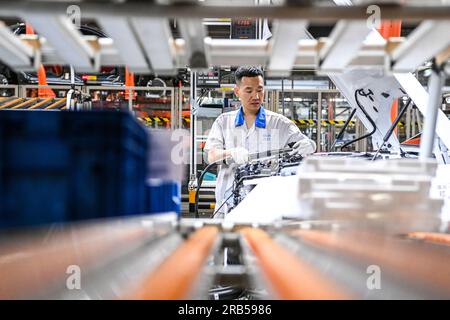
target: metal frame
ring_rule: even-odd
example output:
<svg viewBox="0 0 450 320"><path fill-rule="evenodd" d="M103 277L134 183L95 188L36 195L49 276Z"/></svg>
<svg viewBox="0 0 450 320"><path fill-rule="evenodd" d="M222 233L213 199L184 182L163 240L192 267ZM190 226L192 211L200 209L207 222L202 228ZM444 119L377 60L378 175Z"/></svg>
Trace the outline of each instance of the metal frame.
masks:
<svg viewBox="0 0 450 320"><path fill-rule="evenodd" d="M67 11L63 11L58 14L51 15L44 13L37 13L27 10L22 12L21 16L37 30L40 34L44 36L52 48L56 50L58 56L67 64L73 65L77 71L85 71L98 70L100 67L100 58L99 51L94 49L89 43L87 39L92 39L92 37L83 36L80 32L64 13Z"/></svg>
<svg viewBox="0 0 450 320"><path fill-rule="evenodd" d="M301 38L307 38L306 32L308 21L276 21L275 29L273 33L273 36L269 42L271 49L271 57L268 66L268 71L270 76L276 75L281 76L288 76L293 68L296 58L298 45L297 44Z"/></svg>
<svg viewBox="0 0 450 320"><path fill-rule="evenodd" d="M40 59L40 52L28 44L23 42L16 36L12 33L8 26L7 26L2 22L0 20L0 59L7 62L10 66L18 70L26 71L35 69L39 65Z"/></svg>
<svg viewBox="0 0 450 320"><path fill-rule="evenodd" d="M450 35L447 33L450 28L450 21L424 21L417 27L407 39L407 40L397 46L392 53L392 59L394 62L393 70L396 72L401 72L414 70L422 65L426 61L437 55L446 49L450 44Z"/></svg>
<svg viewBox="0 0 450 320"><path fill-rule="evenodd" d="M321 152L322 150L321 143L321 139L322 119L322 93L320 90L318 93L318 102L317 107L318 105L317 112L317 129L316 127L317 152Z"/></svg>
<svg viewBox="0 0 450 320"><path fill-rule="evenodd" d="M150 62L153 71L157 73L166 74L176 74L175 65L175 52L168 19L163 16L157 17L132 17L131 22L137 35L137 38L147 58Z"/></svg>
<svg viewBox="0 0 450 320"><path fill-rule="evenodd" d="M374 41L364 40L372 28L366 25L368 15L366 6L316 6L313 2L300 6L293 5L289 2L279 6L218 6L189 2L182 5L143 4L139 2L110 3L106 6L103 1L91 1L78 4L84 18L91 18L106 26L114 41L100 41L81 36L64 16L67 3L38 1L7 1L2 4L2 14L22 17L34 24L48 39L40 38L35 44L37 48L45 47L43 59L44 63L71 62L77 70L98 69L100 65L111 65L112 61L125 63L129 56L136 56L138 63L131 69L147 72L147 67L159 74L173 74L176 68L189 64L195 69L216 65L267 64L271 73L288 74L294 65L318 70L323 73L331 70L341 72L347 66L370 68L390 72L392 59L401 69L411 71L432 53L439 54L446 44L446 40L430 44L426 55L414 55L414 59L405 65L401 60L405 51L409 53L411 48L421 48L419 41L431 25L441 26L434 33L445 37L446 33L438 31L446 28L450 14L450 6L394 6L378 5L385 19L401 19L405 21L421 21L427 19L406 41L391 53L392 44L385 41ZM269 41L262 39L252 40L230 39L211 39L207 37L201 17L242 17L276 18L280 28ZM303 37L305 26L312 21L338 22L329 39L317 41L310 39L298 40ZM168 23L169 18L178 18L183 39L172 39ZM47 48L46 40L55 48ZM113 18L119 24L110 24ZM401 59L397 63L394 58ZM52 24L49 28L48 19Z"/></svg>
<svg viewBox="0 0 450 320"><path fill-rule="evenodd" d="M428 89L429 93L427 109L425 116L424 128L421 139L420 150L420 155L419 157L421 161L426 161L433 156L433 149L435 141L436 133L436 127L438 112L441 106L442 102L442 88L445 81L445 77L444 73L441 68L434 64L432 68L432 72L429 79Z"/></svg>
<svg viewBox="0 0 450 320"><path fill-rule="evenodd" d="M18 96L19 90L19 86L17 85L0 85L0 90L3 89L14 89L14 92L13 96Z"/></svg>
<svg viewBox="0 0 450 320"><path fill-rule="evenodd" d="M38 89L47 88L59 90L67 90L67 91L71 89L71 85L49 85L45 86L39 85L18 85L18 96L23 98L27 97L27 92L26 94L27 89ZM76 86L75 89L80 90L83 88L80 86Z"/></svg>
<svg viewBox="0 0 450 320"><path fill-rule="evenodd" d="M118 55L120 56L122 63L127 63L127 66L131 72L146 72L150 71L150 63L142 50L142 47L134 35L134 31L128 19L123 17L99 17L98 22L108 35L115 39L114 44L118 49Z"/></svg>
<svg viewBox="0 0 450 320"><path fill-rule="evenodd" d="M133 91L152 91L165 90L170 92L171 102L171 129L175 128L174 127L172 121L176 117L175 110L175 88L171 87L146 87L124 86L88 86L85 91L88 95L92 91L96 90L117 91L129 91L129 97L128 101L129 105L128 111L133 113L133 102L132 97Z"/></svg>
<svg viewBox="0 0 450 320"><path fill-rule="evenodd" d="M239 17L289 19L304 19L321 22L333 22L344 19L348 20L359 19L364 20L368 19L367 5L337 6L331 3L327 6L316 6L311 2L301 6L288 3L277 6L236 6L212 5L193 3L185 3L181 6L177 5L164 5L149 3L144 6L139 2L109 2L106 6L104 1L96 0L77 4L85 18L96 18L100 16L110 16L117 17L121 16L136 17L165 17L178 18L187 17L198 18L209 17L222 18ZM399 5L395 6L380 3L378 6L383 14L383 19L390 20L400 19L404 21L419 21L427 19L440 20L447 20L450 15L450 6L419 6ZM2 1L2 13L6 16L19 16L24 10L34 14L43 13L48 14L65 13L68 5L57 0L49 2L44 0L28 1Z"/></svg>
<svg viewBox="0 0 450 320"><path fill-rule="evenodd" d="M329 39L319 53L321 62L319 67L324 71L330 71L334 72L343 70L352 60L356 56L363 45L363 42L367 36L372 31L367 26L366 21L356 20L358 21L339 21L333 30L329 38Z"/></svg>

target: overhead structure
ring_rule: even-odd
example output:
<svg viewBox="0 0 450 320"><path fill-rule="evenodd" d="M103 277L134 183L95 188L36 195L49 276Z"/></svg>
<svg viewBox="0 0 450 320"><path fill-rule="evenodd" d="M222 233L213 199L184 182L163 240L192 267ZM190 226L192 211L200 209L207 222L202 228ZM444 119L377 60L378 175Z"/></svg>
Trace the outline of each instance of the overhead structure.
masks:
<svg viewBox="0 0 450 320"><path fill-rule="evenodd" d="M31 12L26 12L21 16L41 35L42 35L54 50L61 60L62 64L72 65L78 71L84 72L85 71L99 70L100 64L98 51L93 48L88 41L87 37L83 37L82 35L68 17L62 14L56 15L40 14L35 14Z"/></svg>
<svg viewBox="0 0 450 320"><path fill-rule="evenodd" d="M22 41L10 31L8 27L4 23L0 21L0 60L5 62L12 68L17 70L24 71L36 69L40 62L40 52L28 44Z"/></svg>
<svg viewBox="0 0 450 320"><path fill-rule="evenodd" d="M295 61L297 54L299 40L307 38L306 32L308 23L307 21L291 21L275 21L273 36L269 42L270 52L270 60L268 63L268 69L269 75L288 76L295 65Z"/></svg>
<svg viewBox="0 0 450 320"><path fill-rule="evenodd" d="M127 65L131 72L144 73L151 71L150 63L143 50L142 45L135 36L135 31L126 17L100 17L98 21L103 30L113 39L113 46L117 49L117 53L120 57L121 63Z"/></svg>
<svg viewBox="0 0 450 320"><path fill-rule="evenodd" d="M408 39L396 47L392 53L393 69L396 72L406 72L413 71L427 61L438 55L450 47L450 36L448 32L450 29L450 21L424 21L412 32Z"/></svg>
<svg viewBox="0 0 450 320"><path fill-rule="evenodd" d="M324 46L319 52L320 62L320 69L325 72L342 72L343 69L349 65L352 60L358 53L362 46L364 41L371 31L371 29L367 27L367 22L363 20L356 21L339 21L333 30Z"/></svg>
<svg viewBox="0 0 450 320"><path fill-rule="evenodd" d="M137 35L138 40L141 44L148 59L150 61L153 72L160 74L173 74L176 72L174 42L170 30L169 23L167 18L143 18L140 17L131 19L131 22Z"/></svg>
<svg viewBox="0 0 450 320"><path fill-rule="evenodd" d="M97 41L80 34L65 15L67 6L59 1L39 1L2 1L2 15L21 17L32 25L40 35L34 50L20 49L22 57L18 56L21 62L11 63L14 68L22 68L30 54L33 61L38 59L41 50L43 64L57 63L64 64L71 63L78 71L92 71L116 61L128 66L130 70L139 73L171 74L178 68L189 65L196 69L204 69L217 65L257 64L265 66L271 74L287 75L294 67L309 68L325 73L340 72L346 67L382 70L386 72L410 72L426 61L445 51L450 45L449 23L450 7L434 2L426 6L419 6L414 3L406 2L393 6L379 4L384 19L401 19L405 21L423 21L407 39L391 39L381 42L366 37L372 29L367 24L367 7L362 4L350 6L336 5L311 1L298 6L296 2L286 1L273 6L229 5L222 2L210 2L184 1L182 5L167 0L143 5L139 2L131 1L122 2L86 1L78 4L83 18L95 20L111 38L111 42ZM273 19L274 31L271 39L250 41L229 39L209 39L202 19L208 17L229 18L241 17ZM305 32L308 25L317 22L337 22L329 37L314 42L306 41ZM169 24L169 19L175 19L182 38L173 39ZM113 51L104 49L105 45L116 49Z"/></svg>
<svg viewBox="0 0 450 320"><path fill-rule="evenodd" d="M207 69L210 65L210 58L209 53L210 52L206 51L205 40L206 36L207 36L205 27L200 19L183 18L178 21L182 37L185 41L185 54L187 58L187 64L193 69Z"/></svg>

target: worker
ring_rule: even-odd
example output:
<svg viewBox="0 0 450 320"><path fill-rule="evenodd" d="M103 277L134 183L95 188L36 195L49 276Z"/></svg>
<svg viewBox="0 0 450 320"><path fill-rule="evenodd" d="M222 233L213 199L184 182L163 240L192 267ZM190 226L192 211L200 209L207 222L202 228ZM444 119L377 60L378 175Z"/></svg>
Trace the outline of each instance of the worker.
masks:
<svg viewBox="0 0 450 320"><path fill-rule="evenodd" d="M260 68L252 66L243 66L236 69L234 92L240 101L240 106L237 110L221 114L214 122L210 131L204 148L209 163L215 162L224 159L218 174L215 191L217 216L223 216L227 211L227 204L231 198L235 168L249 161L249 154L262 153L273 150L283 149L293 144L291 155L297 154L303 156L314 153L316 149L316 144L300 132L299 128L291 121L283 115L267 110L262 106L264 95L264 83L263 72Z"/></svg>

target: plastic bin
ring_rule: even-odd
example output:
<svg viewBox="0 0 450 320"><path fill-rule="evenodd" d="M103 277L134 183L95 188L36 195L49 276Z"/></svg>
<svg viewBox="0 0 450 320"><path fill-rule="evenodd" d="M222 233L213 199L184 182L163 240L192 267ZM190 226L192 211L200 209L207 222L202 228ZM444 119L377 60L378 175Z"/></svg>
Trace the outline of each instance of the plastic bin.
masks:
<svg viewBox="0 0 450 320"><path fill-rule="evenodd" d="M181 207L181 187L180 183L172 181L151 181L147 182L146 191L146 212L151 213L176 212L179 216Z"/></svg>
<svg viewBox="0 0 450 320"><path fill-rule="evenodd" d="M0 227L8 227L43 224L87 219L139 214L145 211L146 197L145 190L147 146L147 132L129 113L104 111L96 112L54 112L34 110L18 111L6 110L0 112Z"/></svg>

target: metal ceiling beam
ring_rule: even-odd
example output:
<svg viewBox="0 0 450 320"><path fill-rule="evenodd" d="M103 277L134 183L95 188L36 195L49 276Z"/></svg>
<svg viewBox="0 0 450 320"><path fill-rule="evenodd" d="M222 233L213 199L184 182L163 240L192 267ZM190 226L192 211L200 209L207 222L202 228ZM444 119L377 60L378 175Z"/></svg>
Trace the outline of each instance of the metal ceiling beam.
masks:
<svg viewBox="0 0 450 320"><path fill-rule="evenodd" d="M417 27L403 43L396 47L392 53L393 66L393 70L397 72L406 72L413 71L418 67L443 51L450 46L450 36L449 32L450 28L450 21L424 21Z"/></svg>
<svg viewBox="0 0 450 320"><path fill-rule="evenodd" d="M126 64L131 72L144 73L150 71L150 64L145 54L141 43L138 41L136 33L130 24L128 19L123 17L100 17L97 21L105 32L114 40L114 45L117 49L123 64Z"/></svg>
<svg viewBox="0 0 450 320"><path fill-rule="evenodd" d="M20 40L20 38L13 34L10 30L4 23L0 21L0 60L16 70L28 71L36 69L36 63L33 63L34 57L36 52L34 50L31 46L24 43Z"/></svg>
<svg viewBox="0 0 450 320"><path fill-rule="evenodd" d="M324 46L320 52L321 63L320 67L322 71L331 72L340 72L349 64L358 53L358 52L363 45L364 40L373 29L367 27L366 21L339 21L332 31L325 46Z"/></svg>
<svg viewBox="0 0 450 320"><path fill-rule="evenodd" d="M105 1L94 0L87 2L73 2L79 6L84 18L96 18L102 16L117 17L121 16L136 17L157 17L180 18L184 17L197 18L211 17L220 18L240 17L257 18L292 19L300 19L321 22L332 22L340 20L349 20L360 19L365 20L370 16L367 12L367 5L343 6L290 5L274 6L211 6L200 4L169 5L147 4L140 2L127 2L121 3L113 2L105 4ZM445 20L450 19L450 6L430 6L384 5L380 4L380 9L383 14L383 19L402 19L402 21ZM2 1L2 16L16 16L21 12L25 11L31 14L41 13L52 14L65 13L69 3L57 1L47 1L41 0L29 2L30 1Z"/></svg>
<svg viewBox="0 0 450 320"><path fill-rule="evenodd" d="M261 65L266 65L268 58L268 40L260 40L234 39L230 40L220 39L215 39L207 38L205 40L205 44L211 56L211 65L244 65L248 64Z"/></svg>
<svg viewBox="0 0 450 320"><path fill-rule="evenodd" d="M139 17L131 19L131 23L144 50L148 59L150 60L151 66L153 71L158 74L176 74L176 68L175 61L176 61L174 45L168 21L166 18L143 18Z"/></svg>
<svg viewBox="0 0 450 320"><path fill-rule="evenodd" d="M272 53L269 40L218 39L204 38L205 51L209 54L209 66L220 65L233 65L254 64L268 66ZM385 62L387 57L386 42L382 43L366 40L348 66L375 69L389 70ZM320 48L326 45L329 39L324 38L319 41L314 39L302 39L294 43L294 60L291 66L314 69L318 69ZM111 38L101 38L96 41L99 54L99 62L101 66L122 65L130 65L123 59L123 55L134 56L132 50L128 47L117 46L116 42ZM185 40L180 38L173 41L172 45L167 41L172 58L164 55L164 60L169 59L170 66L176 67L183 67L189 64ZM51 46L45 38L40 38L36 46L40 48L40 54L43 64L64 64L64 60L59 56L57 51ZM157 69L161 69L165 62L157 63ZM87 42L92 36L84 36ZM153 40L154 44L160 40ZM122 48L127 50L121 52Z"/></svg>
<svg viewBox="0 0 450 320"><path fill-rule="evenodd" d="M271 49L271 57L268 66L269 76L289 76L290 74L296 59L298 47L298 40L307 38L306 31L308 23L309 22L300 20L301 21L276 21L274 28L274 32L269 44Z"/></svg>
<svg viewBox="0 0 450 320"><path fill-rule="evenodd" d="M205 27L202 23L201 19L188 19L183 18L178 20L179 29L182 36L185 41L185 48L187 56L187 60L190 67L195 70L200 69L206 69L209 67L209 63L210 59L209 54L205 49L204 40L206 38L207 34Z"/></svg>
<svg viewBox="0 0 450 320"><path fill-rule="evenodd" d="M66 15L53 15L50 13L35 14L30 12L24 12L20 15L37 31L39 35L44 37L65 63L70 64L78 71L92 71L99 69L98 53L88 42L76 28Z"/></svg>

